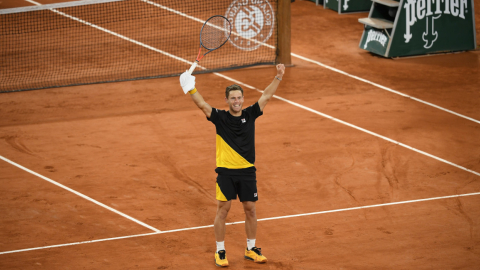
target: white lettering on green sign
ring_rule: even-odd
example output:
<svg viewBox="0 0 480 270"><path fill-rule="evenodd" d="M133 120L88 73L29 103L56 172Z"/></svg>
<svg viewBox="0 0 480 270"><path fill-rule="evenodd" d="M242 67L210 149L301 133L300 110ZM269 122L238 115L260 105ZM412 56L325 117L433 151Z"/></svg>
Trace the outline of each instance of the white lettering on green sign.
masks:
<svg viewBox="0 0 480 270"><path fill-rule="evenodd" d="M371 29L368 31L367 38L367 39L364 45L364 49L368 48L367 47L367 44L371 41L375 41L379 42L384 48L387 41L387 36L385 35L381 32L375 31Z"/></svg>
<svg viewBox="0 0 480 270"><path fill-rule="evenodd" d="M437 33L434 29L434 19L438 19L442 14L446 14L463 19L465 19L465 11L467 8L467 0L407 0L403 7L404 7L406 15L406 31L404 35L405 43L409 42L413 36L411 32L411 27L414 26L417 21L427 18L427 30L423 34L423 39L428 43L423 47L429 48L437 38ZM430 34L431 39L427 38ZM429 29L429 24L431 28ZM430 23L428 23L430 19Z"/></svg>

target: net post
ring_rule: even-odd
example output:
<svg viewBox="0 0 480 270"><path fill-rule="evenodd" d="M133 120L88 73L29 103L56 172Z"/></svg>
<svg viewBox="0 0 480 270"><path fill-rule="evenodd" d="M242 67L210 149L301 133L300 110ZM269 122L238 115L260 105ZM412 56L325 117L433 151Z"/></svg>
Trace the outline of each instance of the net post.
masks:
<svg viewBox="0 0 480 270"><path fill-rule="evenodd" d="M291 4L291 0L278 0L277 9L277 30L278 32L277 39L278 37L276 55L277 53L276 62L277 64L280 63L284 64L286 66L292 66L291 57L291 13L290 8Z"/></svg>

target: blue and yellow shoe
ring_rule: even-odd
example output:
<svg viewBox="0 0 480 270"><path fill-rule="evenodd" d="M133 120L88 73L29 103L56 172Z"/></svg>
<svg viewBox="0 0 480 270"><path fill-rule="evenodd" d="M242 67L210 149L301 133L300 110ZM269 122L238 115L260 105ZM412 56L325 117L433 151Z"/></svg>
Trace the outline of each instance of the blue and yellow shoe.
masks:
<svg viewBox="0 0 480 270"><path fill-rule="evenodd" d="M224 267L228 266L228 261L226 256L226 252L225 250L221 250L215 253L215 262L216 266L220 267Z"/></svg>
<svg viewBox="0 0 480 270"><path fill-rule="evenodd" d="M246 249L244 258L250 260L254 261L256 263L265 263L267 262L267 258L261 254L261 248L254 247L250 250Z"/></svg>

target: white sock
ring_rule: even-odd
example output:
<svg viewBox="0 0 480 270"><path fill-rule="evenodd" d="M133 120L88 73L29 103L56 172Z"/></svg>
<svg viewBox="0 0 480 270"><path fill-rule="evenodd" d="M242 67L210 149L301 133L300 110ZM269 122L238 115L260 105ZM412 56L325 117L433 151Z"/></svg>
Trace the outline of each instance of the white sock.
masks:
<svg viewBox="0 0 480 270"><path fill-rule="evenodd" d="M247 246L248 250L251 250L254 246L255 248L255 243L256 239L247 239Z"/></svg>
<svg viewBox="0 0 480 270"><path fill-rule="evenodd" d="M216 242L217 251L216 252L223 250L225 250L224 243L224 241L220 242Z"/></svg>

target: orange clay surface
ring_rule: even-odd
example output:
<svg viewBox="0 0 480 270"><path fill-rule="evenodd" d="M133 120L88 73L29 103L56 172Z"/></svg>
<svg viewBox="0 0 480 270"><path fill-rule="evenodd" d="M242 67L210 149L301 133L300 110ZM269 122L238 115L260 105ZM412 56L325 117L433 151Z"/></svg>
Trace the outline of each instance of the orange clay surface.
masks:
<svg viewBox="0 0 480 270"><path fill-rule="evenodd" d="M259 199L257 206L258 225L257 244L270 261L259 266L243 259L246 238L243 223L227 225L226 247L231 269L478 269L480 262L480 194L449 198L440 197L480 192L480 124L292 56L294 66L288 68L276 94L280 97L424 152L418 152L278 99L271 100L257 123L256 141ZM134 219L129 219L0 159L0 269L217 269L214 264L215 241L212 226L215 214L215 128L179 87L178 77L0 94L0 155ZM367 13L340 15L308 1L292 2L292 52L479 121L480 117L480 51L393 60L381 58L357 47L363 28L357 21ZM226 109L222 92L232 82L213 74L196 75L197 88L213 107ZM234 79L262 90L272 81L276 71L270 66L221 72ZM241 204L235 201L227 222L244 221ZM250 105L260 98L260 92L245 87L245 105ZM0 8L22 5L22 1L1 1ZM465 169L440 161L426 154L448 161ZM321 212L303 217L293 215ZM407 202L394 205L380 205L393 202ZM263 220L283 216L288 218ZM414 200L436 198L428 201Z"/></svg>

